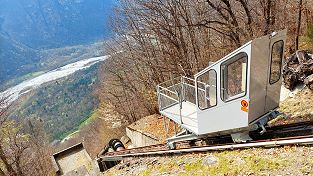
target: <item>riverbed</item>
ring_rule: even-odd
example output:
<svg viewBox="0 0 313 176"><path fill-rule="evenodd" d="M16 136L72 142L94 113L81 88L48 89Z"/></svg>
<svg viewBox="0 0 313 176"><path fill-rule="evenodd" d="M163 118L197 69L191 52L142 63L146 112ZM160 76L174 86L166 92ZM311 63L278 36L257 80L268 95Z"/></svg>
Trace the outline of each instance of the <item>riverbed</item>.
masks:
<svg viewBox="0 0 313 176"><path fill-rule="evenodd" d="M82 60L72 63L66 65L56 69L52 70L34 78L27 80L24 81L15 86L11 87L0 93L0 100L5 100L5 105L3 106L7 106L16 100L22 95L27 93L39 87L43 84L46 83L65 77L74 73L79 70L88 68L89 67L97 63L105 60L108 56L102 56L98 57L95 57Z"/></svg>

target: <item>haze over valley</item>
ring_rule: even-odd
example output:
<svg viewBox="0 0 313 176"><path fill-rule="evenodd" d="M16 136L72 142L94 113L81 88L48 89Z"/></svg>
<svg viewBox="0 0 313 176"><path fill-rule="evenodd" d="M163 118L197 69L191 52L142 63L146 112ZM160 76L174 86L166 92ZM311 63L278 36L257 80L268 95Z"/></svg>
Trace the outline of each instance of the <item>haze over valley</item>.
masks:
<svg viewBox="0 0 313 176"><path fill-rule="evenodd" d="M84 59L96 56L102 56L99 48L95 49L92 45L97 42L103 41L113 35L109 26L109 16L112 12L113 5L115 4L114 0L98 1L100 0L77 0L73 1L63 0L38 0L23 1L19 0L0 0L0 70L0 90L3 90L4 84L12 85L12 79L18 79L22 76L33 72L42 71L48 71L77 60L78 59ZM88 47L93 47L93 54L82 58L81 57ZM57 51L52 49L58 49Z"/></svg>
<svg viewBox="0 0 313 176"><path fill-rule="evenodd" d="M103 1L97 0L77 0L73 1L69 0L33 0L29 1L13 0L0 0L0 99L6 98L6 106L11 104L16 107L11 113L10 118L22 122L28 119L36 119L42 121L50 142L57 139L61 140L69 134L79 129L82 123L88 119L98 107L99 101L95 94L98 80L99 64L107 58L104 53L104 46L107 40L114 35L110 27L110 16L112 16L113 6L116 5L116 0L110 0Z"/></svg>

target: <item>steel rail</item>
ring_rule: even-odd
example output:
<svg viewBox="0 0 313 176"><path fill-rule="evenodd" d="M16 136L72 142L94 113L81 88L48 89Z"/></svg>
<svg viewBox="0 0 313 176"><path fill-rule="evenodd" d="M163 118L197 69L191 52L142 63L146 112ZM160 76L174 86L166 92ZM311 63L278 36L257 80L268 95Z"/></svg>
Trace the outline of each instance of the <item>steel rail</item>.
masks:
<svg viewBox="0 0 313 176"><path fill-rule="evenodd" d="M283 138L274 139L261 141L255 141L246 143L234 144L230 144L211 146L199 147L187 148L172 150L164 150L154 151L142 152L134 153L120 154L109 156L98 156L105 161L112 161L121 160L125 158L133 157L148 156L164 155L173 154L180 154L184 153L201 152L213 151L222 150L237 149L257 147L265 147L269 146L273 147L275 146L294 145L298 145L313 144L313 135L308 135L310 136L306 136Z"/></svg>
<svg viewBox="0 0 313 176"><path fill-rule="evenodd" d="M269 141L273 140L292 139L313 137L313 121L304 121L298 123L288 124L273 126L267 126L267 130L263 135L259 136L258 132L256 131L252 134L255 138L260 140L252 141L250 143ZM116 159L118 158L112 156L118 156L128 154L145 153L150 151L159 152L168 150L168 147L166 143L161 143L163 144L158 144L154 145L141 147L130 149L125 149L127 150L113 152L103 153L99 154L97 158L102 157L108 158L107 157L111 156L114 158L106 159L106 161L114 161L121 160L121 158ZM215 146L225 145L230 144L228 145L233 145L233 143L224 143L228 141L229 141L228 137L222 139L225 142L216 142L222 140L218 138L214 139L214 137L213 137L214 143L213 143L209 146L211 146L215 143ZM186 144L190 146L190 141L180 141L182 142L177 142L178 148L179 149L186 149ZM277 135L281 135L284 138L277 138ZM283 135L284 133L288 133L288 137ZM211 140L211 137L206 139ZM290 131L292 134L289 136ZM204 146L201 147L207 147L208 145ZM298 134L295 137L294 134ZM298 132L302 133L300 134L300 136ZM132 156L128 156L126 157L130 157Z"/></svg>

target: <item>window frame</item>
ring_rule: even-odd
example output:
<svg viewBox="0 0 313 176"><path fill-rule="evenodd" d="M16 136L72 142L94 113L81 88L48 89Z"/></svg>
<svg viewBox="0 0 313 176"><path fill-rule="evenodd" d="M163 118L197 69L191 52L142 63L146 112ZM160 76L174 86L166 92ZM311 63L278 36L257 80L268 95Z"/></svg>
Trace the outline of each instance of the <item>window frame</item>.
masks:
<svg viewBox="0 0 313 176"><path fill-rule="evenodd" d="M220 96L221 100L225 103L241 98L247 95L247 87L248 73L248 69L249 57L247 53L243 51L242 51L238 53L220 64ZM233 96L232 97L234 98L226 99L225 99L223 94L224 94L225 89L224 87L224 83L225 83L223 79L224 77L224 71L222 67L226 65L228 65L232 64L237 61L243 58L244 58L245 58L246 62L245 83L245 89L244 94L241 93ZM228 61L242 54L243 54L243 57L239 57L239 58L234 60L230 62ZM243 94L241 95L239 94ZM228 62L230 63L227 63ZM238 96L239 95L241 96Z"/></svg>
<svg viewBox="0 0 313 176"><path fill-rule="evenodd" d="M203 111L204 110L206 110L213 107L217 106L218 102L217 93L217 71L214 69L212 68L210 69L204 73L198 76L197 77L195 81L196 83L197 99L198 108ZM215 77L215 98L216 100L215 105L204 108L200 107L199 100L199 93L198 78L202 76L203 76L203 75L208 73L208 75L211 70L214 71L216 79ZM206 99L205 101L207 101Z"/></svg>
<svg viewBox="0 0 313 176"><path fill-rule="evenodd" d="M272 85L276 83L281 79L282 69L282 60L284 56L283 57L284 53L284 42L283 40L279 40L277 41L276 41L272 44L271 49L271 55L270 66L269 70L270 69L269 79L268 81L270 85ZM277 43L279 42L282 42L282 54L280 59L279 72L279 76L277 80L273 82L271 82L272 72L273 56L273 48L274 48L273 46Z"/></svg>

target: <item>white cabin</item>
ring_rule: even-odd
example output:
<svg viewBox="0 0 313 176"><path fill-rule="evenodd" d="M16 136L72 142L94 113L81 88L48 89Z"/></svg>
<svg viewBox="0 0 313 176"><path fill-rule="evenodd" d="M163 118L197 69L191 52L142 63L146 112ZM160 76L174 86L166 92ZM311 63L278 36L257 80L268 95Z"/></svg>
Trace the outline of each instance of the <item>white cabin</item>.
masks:
<svg viewBox="0 0 313 176"><path fill-rule="evenodd" d="M160 113L170 119L181 125L183 128L196 135L201 135L244 128L261 121L266 114L268 114L277 108L279 104L280 94L280 90L282 82L281 74L282 62L286 37L286 30L274 33L250 41L221 59L194 75L194 78L180 77L157 85L159 107Z"/></svg>

